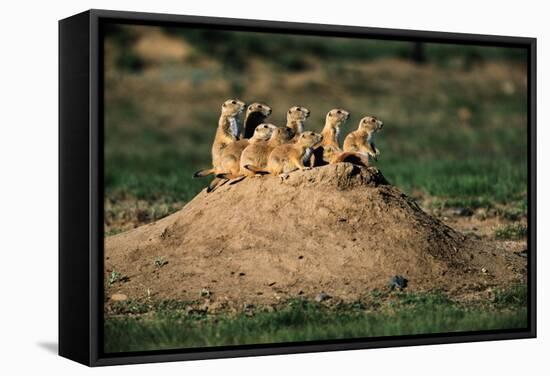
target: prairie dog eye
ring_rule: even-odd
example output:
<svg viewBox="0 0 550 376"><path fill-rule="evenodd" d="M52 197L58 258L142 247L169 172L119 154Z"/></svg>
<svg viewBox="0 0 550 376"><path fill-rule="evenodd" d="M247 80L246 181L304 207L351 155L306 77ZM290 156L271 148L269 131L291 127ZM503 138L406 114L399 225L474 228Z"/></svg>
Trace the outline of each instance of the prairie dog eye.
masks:
<svg viewBox="0 0 550 376"><path fill-rule="evenodd" d="M301 108L299 107L295 110L300 111L301 111Z"/></svg>
<svg viewBox="0 0 550 376"><path fill-rule="evenodd" d="M261 103L259 106L258 104L258 108L262 108L262 107Z"/></svg>
<svg viewBox="0 0 550 376"><path fill-rule="evenodd" d="M234 100L231 101L232 104L236 104L236 101Z"/></svg>
<svg viewBox="0 0 550 376"><path fill-rule="evenodd" d="M337 110L337 113L340 114L341 114L341 110Z"/></svg>

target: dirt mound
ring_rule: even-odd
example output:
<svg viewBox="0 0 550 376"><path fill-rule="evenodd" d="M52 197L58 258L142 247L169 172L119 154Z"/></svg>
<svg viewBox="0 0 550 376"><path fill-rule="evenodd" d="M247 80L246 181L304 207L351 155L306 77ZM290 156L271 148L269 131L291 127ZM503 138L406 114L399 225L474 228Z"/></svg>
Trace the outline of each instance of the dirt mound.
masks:
<svg viewBox="0 0 550 376"><path fill-rule="evenodd" d="M511 252L467 238L421 210L413 200L388 183L379 170L342 163L294 173L286 180L270 176L248 178L235 184L225 184L212 193L201 192L180 211L161 220L106 239L105 246L106 280L107 298L117 292L134 299L173 299L193 301L205 296L213 306L240 306L244 303L269 304L296 296L314 297L322 291L335 298L346 300L356 299L368 290L386 288L391 277L399 274L409 280L407 289L417 291L439 289L454 293L505 284L519 277L521 267Z"/></svg>

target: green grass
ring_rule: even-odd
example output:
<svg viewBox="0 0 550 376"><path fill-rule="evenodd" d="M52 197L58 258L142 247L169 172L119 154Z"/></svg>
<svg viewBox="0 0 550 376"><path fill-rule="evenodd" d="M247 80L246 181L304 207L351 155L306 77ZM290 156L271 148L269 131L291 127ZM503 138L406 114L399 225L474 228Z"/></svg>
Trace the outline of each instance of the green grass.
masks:
<svg viewBox="0 0 550 376"><path fill-rule="evenodd" d="M236 315L224 314L211 315L194 311L187 313L186 303L170 302L153 306L128 302L120 304L115 312L119 314L132 313L137 316L115 316L105 319L105 352L117 352L181 348L286 342L437 333L520 328L526 327L527 322L526 303L526 290L524 286L519 286L497 292L491 305L477 304L465 305L454 302L441 293L423 294L400 292L371 293L371 300L338 305L330 307L305 300L292 300L272 311L257 309L252 316L244 313Z"/></svg>
<svg viewBox="0 0 550 376"><path fill-rule="evenodd" d="M209 183L209 179L191 179L192 172L210 166L210 147L215 131L219 103L225 98L238 96L247 101L260 100L272 105L274 112L269 120L280 124L288 104L302 103L313 111L306 128L319 131L329 108L340 105L351 111L353 117L343 130L344 135L355 128L359 117L366 113L380 116L386 125L376 140L382 154L378 166L389 181L408 194L418 191L439 199L449 206L494 208L506 204L516 208L499 214L514 222L526 215L527 171L527 97L522 72L525 54L517 49L492 48L469 46L426 45L427 62L421 66L409 65L412 43L353 39L273 36L270 43L263 43L262 34L169 29L165 31L174 36L181 37L194 46L192 59L186 62L159 64L154 67L162 73L158 76L136 73L137 65L127 55L137 36L129 27L110 31L110 36L119 52L112 64L117 73L106 77L105 192L112 205L113 217L131 218L132 214L121 202L130 200L145 201L149 206L172 205L175 210L190 200ZM267 73L242 63L251 55L267 64L263 68L273 80L259 85L270 90L256 89L254 77ZM297 71L311 72L313 76L296 86L289 85ZM190 82L194 90L173 91L174 86ZM218 68L200 63L201 59L225 63ZM392 58L382 71L377 60ZM159 218L149 214L145 221L133 221L137 225ZM498 69L486 69L484 63L496 64ZM311 64L312 59L320 59L322 65ZM265 56L277 56L276 62ZM116 225L108 231L118 231Z"/></svg>
<svg viewBox="0 0 550 376"><path fill-rule="evenodd" d="M105 231L104 236L107 237L115 235L120 233L124 231L123 230L118 228L116 228L112 230Z"/></svg>
<svg viewBox="0 0 550 376"><path fill-rule="evenodd" d="M513 223L515 224L505 225L499 228L495 231L495 235L497 239L510 240L515 240L524 238L528 235L528 230L527 225L520 223Z"/></svg>
<svg viewBox="0 0 550 376"><path fill-rule="evenodd" d="M426 44L426 63L419 65L411 63L412 43L353 39L301 37L278 35L265 44L264 34L168 29L170 35L184 38L193 48L187 61L156 63L141 58L132 46L138 36L130 27L107 31L116 51L107 63L105 117L105 160L106 236L164 217L180 208L208 184L209 179L191 179L193 172L210 166L210 146L214 136L220 102L235 95L247 101L263 100L275 109L270 121L281 125L287 108L297 102L313 110L306 127L319 132L327 110L337 106L351 110L352 118L343 130L343 135L356 128L359 117L368 114L379 116L386 124L376 141L382 155L377 165L388 180L409 195L419 191L430 197L433 206L450 207L487 208L513 223L494 232L497 239L523 239L527 228L521 223L527 212L527 98L525 84L526 54L518 49ZM469 304L456 303L441 293L422 294L375 291L366 299L348 304L328 306L298 299L280 305L273 311L256 308L242 314L209 314L196 308L207 293L196 302L149 302L127 301L108 304L105 325L105 351L110 352L365 337L525 327L527 319L525 285L495 291L494 300ZM113 269L106 282L114 285L127 278ZM149 261L160 269L169 261L161 257ZM249 61L263 62L259 71Z"/></svg>
<svg viewBox="0 0 550 376"><path fill-rule="evenodd" d="M160 268L168 264L168 261L163 258L165 257L159 256L155 258L154 263L155 267Z"/></svg>
<svg viewBox="0 0 550 376"><path fill-rule="evenodd" d="M131 218L130 209L119 202L126 200L145 201L150 208L171 205L176 209L190 200L209 183L209 179L191 179L193 172L210 166L210 148L217 121L217 107L222 99L238 95L247 100L262 100L274 106L273 121L280 124L286 106L296 101L308 106L313 111L306 127L320 131L326 110L338 104L352 111L352 119L343 129L344 134L355 128L358 117L365 113L378 114L387 124L376 140L382 154L378 166L390 182L409 194L419 191L442 200L446 205L475 208L513 204L515 208L499 214L513 222L525 216L527 181L526 93L519 75L488 76L481 62L491 62L511 71L521 68L522 54L520 50L471 47L463 48L430 44L426 46L430 76L417 80L415 74L400 75L401 65L389 62L385 74L374 75L357 64L370 64L381 58L408 59L412 44L400 42L348 40L335 38L319 43L319 39L275 36L271 43L259 43L262 35L235 33L230 36L212 32L168 30L173 34L184 38L195 46L194 53L224 63L227 53L227 38L234 38L236 44L257 57L278 55L277 70L268 67L275 89L259 95L250 93L253 82L247 81L249 67L237 64L242 72L228 75L225 68L216 69L191 62L157 66L163 73L156 81L126 68L106 81L107 99L105 109L105 195L112 203L113 217ZM317 69L315 78L294 89L284 85L295 71ZM111 36L123 52L137 36L127 29ZM172 84L190 81L197 90L190 93L183 91L173 100ZM226 82L227 91L200 88L217 81ZM137 90L129 90L118 84L119 78L138 83ZM328 82L335 74L340 78L331 90L323 90L323 82ZM311 57L323 58L324 65L317 68L308 66ZM158 215L148 215L144 221L134 221L135 225L158 219ZM457 116L462 109L471 114L464 121ZM512 93L502 90L506 85L514 87ZM280 106L281 98L288 98L289 103ZM231 58L242 59L231 50ZM116 223L109 233L119 230ZM465 63L456 67L456 59Z"/></svg>
<svg viewBox="0 0 550 376"><path fill-rule="evenodd" d="M151 202L171 203L188 201L205 186L205 180L192 179L192 174L201 167L208 167L210 163L209 151L210 147L209 143L213 135L191 129L168 131L149 126L142 118L142 113L136 105L123 101L107 107L107 123L114 126L106 126L105 169L105 189L106 197L122 197L127 196ZM206 122L216 124L216 119L206 119ZM197 149L204 152L197 154ZM133 127L125 126L132 123Z"/></svg>
<svg viewBox="0 0 550 376"><path fill-rule="evenodd" d="M524 188L527 177L527 170L522 168L512 161L508 162L500 159L477 157L473 157L466 160L443 159L415 160L406 159L402 161L393 160L380 162L379 166L389 181L393 184L407 191L415 189L420 189L432 196L455 198L455 204L481 207L493 202L505 202L515 197L519 199Z"/></svg>
<svg viewBox="0 0 550 376"><path fill-rule="evenodd" d="M498 307L514 307L518 308L522 307L526 307L528 302L528 292L526 284L517 284L508 288L498 289L495 294L493 302Z"/></svg>
<svg viewBox="0 0 550 376"><path fill-rule="evenodd" d="M400 135L400 131L405 125L395 124L396 131L381 134L379 138L382 155L377 165L390 182L409 194L419 189L428 195L443 198L447 206L478 208L491 207L500 203L515 203L516 208L503 214L508 219L515 220L526 214L526 188L527 174L526 155L508 155L502 152L508 145L510 136L495 134L488 149L484 136L477 136L468 141L460 130L441 130L445 135L430 143L423 139L428 134L433 134L434 129L424 132ZM191 179L193 171L210 166L208 136L196 136L195 131L183 130L173 137L162 137L163 131L150 129L145 134L119 135L114 132L107 140L107 149L105 169L106 196L115 200L126 197L147 201L152 208L163 204L184 203L190 200L208 184L209 179ZM136 146L131 151L117 148L124 138L125 142ZM198 153L187 144L194 141L201 146ZM519 129L515 131L517 138L522 137L523 130ZM463 143L456 143L456 139L462 139Z"/></svg>
<svg viewBox="0 0 550 376"><path fill-rule="evenodd" d="M526 195L523 195L522 199L516 202L508 208L500 209L499 214L506 219L512 221L516 221L526 216L527 212L527 199Z"/></svg>
<svg viewBox="0 0 550 376"><path fill-rule="evenodd" d="M108 280L108 284L111 285L117 282L122 278L122 274L119 272L115 270L112 270L109 276Z"/></svg>
<svg viewBox="0 0 550 376"><path fill-rule="evenodd" d="M421 115L434 109L430 98L418 99L415 103L406 98L401 102L404 108L392 118L384 119L388 124L378 137L377 143L383 155L376 164L390 181L408 193L418 188L430 195L464 202L468 206L484 206L488 203L501 203L525 200L527 173L526 129L517 116L523 110L515 98L499 98L499 102L471 105L474 115L471 128L455 124L455 113L447 112L438 105L438 114L443 118L434 123L425 123ZM153 120L145 121L137 102L128 102L124 99L107 106L105 185L107 197L118 197L126 195L141 200L166 203L187 202L208 184L208 179L191 179L193 172L210 166L210 146L215 128L203 124L216 124L216 114L199 113L188 126L169 130L150 126L157 121L152 113L146 115ZM513 126L499 129L499 123L513 114ZM313 130L320 130L321 119L310 120ZM410 123L405 123L401 117L409 112ZM493 114L494 120L486 120L487 114ZM349 131L355 125L350 123L345 131ZM393 104L389 102L387 106L391 108Z"/></svg>

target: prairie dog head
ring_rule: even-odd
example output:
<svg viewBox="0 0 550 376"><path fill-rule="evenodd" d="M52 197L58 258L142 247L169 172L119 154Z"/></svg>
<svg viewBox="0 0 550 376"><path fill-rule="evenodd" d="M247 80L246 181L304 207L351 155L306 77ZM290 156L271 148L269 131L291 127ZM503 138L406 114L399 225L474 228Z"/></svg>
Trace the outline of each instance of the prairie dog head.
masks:
<svg viewBox="0 0 550 376"><path fill-rule="evenodd" d="M255 130L253 136L250 140L257 141L264 141L269 140L272 135L272 134L277 128L275 125L267 123L263 123L259 125L258 125Z"/></svg>
<svg viewBox="0 0 550 376"><path fill-rule="evenodd" d="M326 125L330 125L334 127L338 127L339 126L346 122L349 118L350 114L348 111L341 109L337 108L329 111L326 116Z"/></svg>
<svg viewBox="0 0 550 376"><path fill-rule="evenodd" d="M318 144L323 140L323 136L321 134L310 131L306 131L301 134L298 138L297 143L308 148L314 147Z"/></svg>
<svg viewBox="0 0 550 376"><path fill-rule="evenodd" d="M349 118L350 114L348 111L338 108L336 108L331 110L327 113L325 123L324 130L334 130L337 138L339 136L340 128Z"/></svg>
<svg viewBox="0 0 550 376"><path fill-rule="evenodd" d="M299 121L303 122L308 118L310 114L310 110L302 106L293 106L288 110L287 115L287 122L295 121Z"/></svg>
<svg viewBox="0 0 550 376"><path fill-rule="evenodd" d="M289 142L292 138L294 135L294 133L291 128L285 126L283 127L276 127L273 132L271 137L270 140L278 145L284 144Z"/></svg>
<svg viewBox="0 0 550 376"><path fill-rule="evenodd" d="M221 109L222 115L235 117L236 116L242 113L245 108L246 104L242 101L237 99L227 99L222 105Z"/></svg>
<svg viewBox="0 0 550 376"><path fill-rule="evenodd" d="M258 113L266 117L270 115L271 115L272 111L271 107L263 103L255 102L248 106L246 112L246 116L248 116L252 113Z"/></svg>
<svg viewBox="0 0 550 376"><path fill-rule="evenodd" d="M364 116L360 121L358 126L358 130L360 130L364 131L369 134L373 134L379 131L383 128L383 122L375 117L371 116Z"/></svg>

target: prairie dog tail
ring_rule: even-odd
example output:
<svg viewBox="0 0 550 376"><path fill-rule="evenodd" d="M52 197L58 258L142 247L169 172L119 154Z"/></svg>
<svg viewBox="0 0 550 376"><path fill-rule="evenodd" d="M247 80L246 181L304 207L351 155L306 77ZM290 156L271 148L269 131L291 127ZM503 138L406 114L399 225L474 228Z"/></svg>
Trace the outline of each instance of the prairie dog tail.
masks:
<svg viewBox="0 0 550 376"><path fill-rule="evenodd" d="M214 167L210 169L206 169L197 171L193 174L193 178L195 178L204 177L215 173Z"/></svg>
<svg viewBox="0 0 550 376"><path fill-rule="evenodd" d="M208 186L206 192L209 193L215 190L217 187L222 185L228 181L227 179L223 179L217 177L213 179Z"/></svg>
<svg viewBox="0 0 550 376"><path fill-rule="evenodd" d="M240 177L240 175L235 175L230 172L226 173L220 173L216 174L216 178L228 180L234 179Z"/></svg>
<svg viewBox="0 0 550 376"><path fill-rule="evenodd" d="M269 172L255 166L248 164L244 166L244 168L252 172L259 174L269 174Z"/></svg>
<svg viewBox="0 0 550 376"><path fill-rule="evenodd" d="M370 165L369 162L369 157L360 153L354 152L342 152L335 158L333 163L348 162L355 164L360 165L367 167Z"/></svg>

